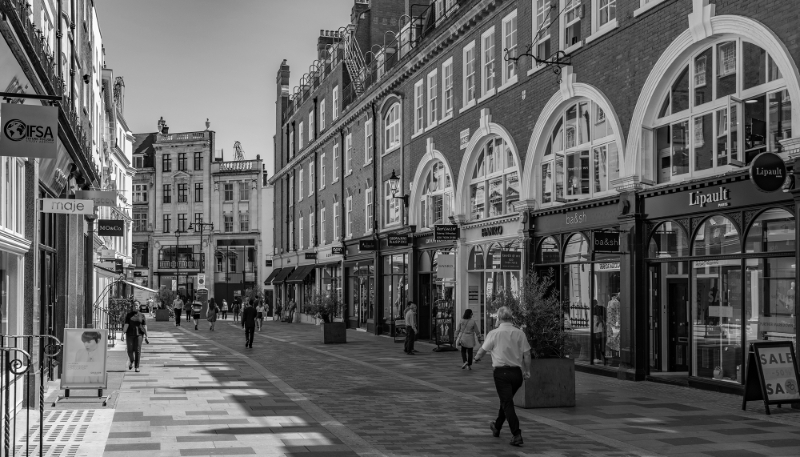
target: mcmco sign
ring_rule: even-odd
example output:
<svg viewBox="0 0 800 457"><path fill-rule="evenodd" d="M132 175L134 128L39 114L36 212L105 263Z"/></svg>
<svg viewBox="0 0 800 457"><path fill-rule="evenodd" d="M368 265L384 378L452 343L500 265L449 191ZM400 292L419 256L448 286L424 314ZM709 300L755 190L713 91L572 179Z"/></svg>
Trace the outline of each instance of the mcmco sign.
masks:
<svg viewBox="0 0 800 457"><path fill-rule="evenodd" d="M4 102L0 108L0 125L2 129L0 133L0 156L10 156L32 158L46 158L55 159L57 155L58 115L58 108L45 106L29 106Z"/></svg>

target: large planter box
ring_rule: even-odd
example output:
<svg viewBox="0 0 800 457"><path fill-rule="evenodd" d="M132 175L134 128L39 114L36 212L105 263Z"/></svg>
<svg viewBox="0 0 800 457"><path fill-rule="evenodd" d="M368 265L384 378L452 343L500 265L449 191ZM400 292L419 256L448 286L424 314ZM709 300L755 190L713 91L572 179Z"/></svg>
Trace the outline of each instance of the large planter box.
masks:
<svg viewBox="0 0 800 457"><path fill-rule="evenodd" d="M155 314L156 316L156 321L160 322L163 321L169 321L170 319L169 315L169 310L167 309L157 309Z"/></svg>
<svg viewBox="0 0 800 457"><path fill-rule="evenodd" d="M566 358L562 359L531 359L531 378L523 382L522 386L515 395L514 402L515 406L527 408L574 407L576 403L575 396L575 370L574 359Z"/></svg>
<svg viewBox="0 0 800 457"><path fill-rule="evenodd" d="M339 344L346 343L346 326L344 322L335 322L331 323L322 323L323 343L326 344Z"/></svg>

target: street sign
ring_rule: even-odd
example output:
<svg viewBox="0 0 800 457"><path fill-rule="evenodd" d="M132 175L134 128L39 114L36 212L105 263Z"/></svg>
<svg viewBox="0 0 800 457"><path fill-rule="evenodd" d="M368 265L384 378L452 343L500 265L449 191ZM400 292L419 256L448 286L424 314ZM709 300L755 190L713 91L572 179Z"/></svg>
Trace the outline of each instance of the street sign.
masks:
<svg viewBox="0 0 800 457"><path fill-rule="evenodd" d="M102 206L117 207L117 195L116 191L100 191L78 190L76 193L76 198L85 199L94 201L95 206Z"/></svg>
<svg viewBox="0 0 800 457"><path fill-rule="evenodd" d="M408 236L404 234L405 235L388 235L387 240L388 246L393 247L404 246L408 246L409 242L408 240Z"/></svg>
<svg viewBox="0 0 800 457"><path fill-rule="evenodd" d="M377 248L377 244L375 240L360 240L359 243L359 249L362 251L367 251L376 250Z"/></svg>
<svg viewBox="0 0 800 457"><path fill-rule="evenodd" d="M781 190L786 180L787 172L786 166L782 158L775 153L765 152L755 157L752 162L750 168L750 178L758 190L769 193Z"/></svg>
<svg viewBox="0 0 800 457"><path fill-rule="evenodd" d="M83 215L89 215L94 214L94 203L92 200L74 199L64 199L42 198L41 200L41 211L47 213Z"/></svg>
<svg viewBox="0 0 800 457"><path fill-rule="evenodd" d="M57 138L58 134L58 108L51 106L37 106L12 103L2 103L0 110L0 118L3 122L0 137L0 156L56 159L58 154Z"/></svg>
<svg viewBox="0 0 800 457"><path fill-rule="evenodd" d="M443 241L457 241L459 237L459 229L457 225L434 225L434 238L436 242Z"/></svg>
<svg viewBox="0 0 800 457"><path fill-rule="evenodd" d="M606 232L596 231L594 234L594 252L614 252L618 253L620 250L620 232Z"/></svg>
<svg viewBox="0 0 800 457"><path fill-rule="evenodd" d="M332 255L343 255L344 253L344 248L341 246L333 246L331 251Z"/></svg>
<svg viewBox="0 0 800 457"><path fill-rule="evenodd" d="M522 253L513 251L501 251L500 256L500 269L507 270L520 270L522 261Z"/></svg>
<svg viewBox="0 0 800 457"><path fill-rule="evenodd" d="M112 220L100 219L98 225L98 236L105 236L124 237L124 232L125 224L123 220Z"/></svg>

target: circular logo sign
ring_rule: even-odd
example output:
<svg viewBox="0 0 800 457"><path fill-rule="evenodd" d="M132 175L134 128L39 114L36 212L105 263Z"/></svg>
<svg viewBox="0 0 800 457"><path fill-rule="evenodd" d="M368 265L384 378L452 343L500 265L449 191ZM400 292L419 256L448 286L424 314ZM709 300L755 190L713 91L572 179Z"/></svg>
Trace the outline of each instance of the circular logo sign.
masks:
<svg viewBox="0 0 800 457"><path fill-rule="evenodd" d="M7 138L13 141L21 141L26 137L27 133L27 125L22 121L18 119L12 119L7 122L4 126L3 131Z"/></svg>
<svg viewBox="0 0 800 457"><path fill-rule="evenodd" d="M752 162L750 168L750 179L755 184L756 188L763 192L775 192L781 189L786 181L787 171L785 164L782 158L774 153L766 152L757 156Z"/></svg>

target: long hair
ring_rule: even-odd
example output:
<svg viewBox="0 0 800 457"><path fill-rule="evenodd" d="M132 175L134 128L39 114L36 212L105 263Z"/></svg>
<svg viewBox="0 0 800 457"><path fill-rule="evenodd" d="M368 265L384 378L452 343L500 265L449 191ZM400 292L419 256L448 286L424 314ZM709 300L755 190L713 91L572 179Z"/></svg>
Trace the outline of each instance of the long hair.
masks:
<svg viewBox="0 0 800 457"><path fill-rule="evenodd" d="M473 312L470 308L466 309L463 315L463 319L468 319L472 318L473 314Z"/></svg>

